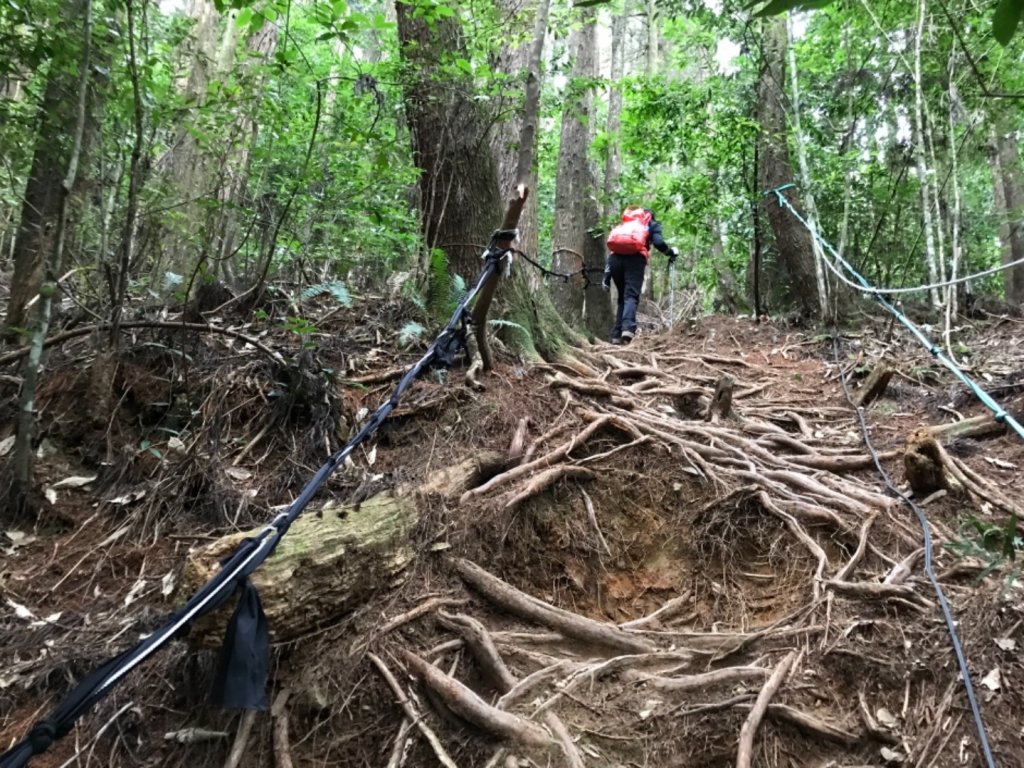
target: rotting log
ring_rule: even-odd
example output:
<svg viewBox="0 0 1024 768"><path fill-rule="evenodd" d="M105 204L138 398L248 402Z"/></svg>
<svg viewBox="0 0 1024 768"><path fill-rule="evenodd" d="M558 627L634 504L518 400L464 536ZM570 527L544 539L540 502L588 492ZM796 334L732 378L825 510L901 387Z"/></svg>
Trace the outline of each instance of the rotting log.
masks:
<svg viewBox="0 0 1024 768"><path fill-rule="evenodd" d="M363 602L382 585L389 583L416 557L408 536L420 518L415 500L385 492L367 499L357 506L340 505L329 501L321 510L307 512L292 525L271 556L250 577L259 594L268 620L272 642L279 643L295 639L337 618ZM190 555L183 571L182 586L189 595L214 575L219 568L220 560L231 554L243 539L255 534L256 530L236 533L220 539ZM230 599L225 606L196 623L190 635L192 641L203 645L218 644L234 605Z"/></svg>
<svg viewBox="0 0 1024 768"><path fill-rule="evenodd" d="M858 391L854 397L855 406L864 407L883 395L895 371L885 358L877 363L868 376L864 384Z"/></svg>
<svg viewBox="0 0 1024 768"><path fill-rule="evenodd" d="M329 501L319 510L309 510L294 522L271 556L249 577L259 592L274 644L290 641L331 623L369 599L375 592L393 582L416 555L409 536L420 518L420 499L424 496L457 496L486 477L505 460L497 453L485 452L432 474L423 484L383 492L352 506ZM185 563L178 595L183 600L216 574L221 560L233 552L242 540L255 534L255 530L233 533L191 553ZM198 621L189 636L193 643L211 647L219 645L235 602L229 599L225 606Z"/></svg>

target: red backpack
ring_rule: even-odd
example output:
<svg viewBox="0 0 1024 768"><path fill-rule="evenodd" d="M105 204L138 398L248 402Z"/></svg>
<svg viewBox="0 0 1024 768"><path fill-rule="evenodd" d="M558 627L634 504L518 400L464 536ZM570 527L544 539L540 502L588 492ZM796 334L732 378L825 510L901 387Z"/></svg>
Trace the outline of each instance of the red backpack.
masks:
<svg viewBox="0 0 1024 768"><path fill-rule="evenodd" d="M607 240L607 247L613 253L623 255L632 255L639 254L648 259L648 227L653 217L648 210L641 208L627 208L622 215L622 222L612 229Z"/></svg>

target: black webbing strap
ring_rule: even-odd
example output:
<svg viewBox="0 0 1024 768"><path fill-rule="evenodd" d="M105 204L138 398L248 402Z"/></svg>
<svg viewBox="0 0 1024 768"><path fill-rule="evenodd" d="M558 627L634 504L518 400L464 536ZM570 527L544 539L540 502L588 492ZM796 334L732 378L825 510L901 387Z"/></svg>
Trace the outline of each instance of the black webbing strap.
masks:
<svg viewBox="0 0 1024 768"><path fill-rule="evenodd" d="M516 233L498 230L483 256L486 262L473 288L460 300L450 320L423 355L402 377L388 400L383 403L350 441L328 458L287 509L283 511L253 537L245 539L222 564L220 570L159 628L139 643L107 661L84 678L48 716L36 722L25 737L0 756L0 768L21 768L35 755L45 752L54 742L69 733L77 720L137 666L173 639L186 634L192 622L220 606L238 590L241 596L225 635L219 676L221 701L225 706L243 709L265 709L266 701L265 689L269 659L269 632L259 597L248 576L265 561L292 524L339 465L386 420L415 379L433 362L454 357L453 344L465 337L469 314L466 308L484 286L497 272L499 263L509 251L498 244L512 240Z"/></svg>

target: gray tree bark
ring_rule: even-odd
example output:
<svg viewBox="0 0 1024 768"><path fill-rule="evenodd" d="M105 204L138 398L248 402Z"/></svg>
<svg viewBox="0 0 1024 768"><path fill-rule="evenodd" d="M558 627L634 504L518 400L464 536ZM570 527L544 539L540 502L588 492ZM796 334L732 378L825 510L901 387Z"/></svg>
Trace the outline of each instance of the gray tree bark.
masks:
<svg viewBox="0 0 1024 768"><path fill-rule="evenodd" d="M79 185L65 192L62 185L76 147L69 137L75 136L79 88L79 69L84 37L87 0L74 0L64 17L68 32L56 45L39 111L40 118L34 152L21 210L20 221L13 249L14 269L3 333L6 338L13 339L30 324L27 305L39 293L48 260L54 254L60 213L63 205L72 205ZM89 142L85 139L77 145L81 164L87 155Z"/></svg>
<svg viewBox="0 0 1024 768"><path fill-rule="evenodd" d="M787 130L783 90L785 82L787 35L785 18L778 16L765 20L763 30L763 60L757 88L757 118L760 128L758 143L758 191L772 190L795 181L787 141ZM769 265L762 264L762 272L782 302L797 306L805 316L814 317L818 315L819 305L813 252L809 233L790 211L781 206L774 194L768 194L760 202L763 218L768 222L777 251L773 274L767 275ZM801 212L799 196L792 186L781 192L792 207Z"/></svg>
<svg viewBox="0 0 1024 768"><path fill-rule="evenodd" d="M573 30L570 37L570 49L573 62L572 76L568 86L567 101L562 116L556 183L554 224L552 233L553 253L553 270L568 274L577 271L586 263L587 225L584 196L593 195L593 187L588 188L588 163L589 129L593 100L588 82L595 74L595 16L593 10L585 9L582 13L581 26ZM552 296L556 308L570 325L579 326L583 318L584 282L578 277L567 281L557 281L552 284Z"/></svg>
<svg viewBox="0 0 1024 768"><path fill-rule="evenodd" d="M1016 135L1011 131L1000 131L996 136L997 146L996 161L1001 179L997 179L996 186L1002 185L1002 202L1005 207L1005 230L1001 226L1002 263L1007 264L1024 258L1024 184L1022 186L1019 147ZM1007 302L1013 304L1024 304L1024 265L1019 265L1003 272L1004 289ZM1007 238L1002 240L1004 230Z"/></svg>

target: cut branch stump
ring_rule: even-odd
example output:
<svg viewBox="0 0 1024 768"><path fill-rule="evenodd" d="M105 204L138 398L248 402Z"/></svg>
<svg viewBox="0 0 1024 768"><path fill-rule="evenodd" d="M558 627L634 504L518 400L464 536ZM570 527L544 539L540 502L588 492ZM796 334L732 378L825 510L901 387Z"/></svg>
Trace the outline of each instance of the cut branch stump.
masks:
<svg viewBox="0 0 1024 768"><path fill-rule="evenodd" d="M874 367L863 384L854 397L855 406L865 407L883 395L895 371L888 361L883 358Z"/></svg>

